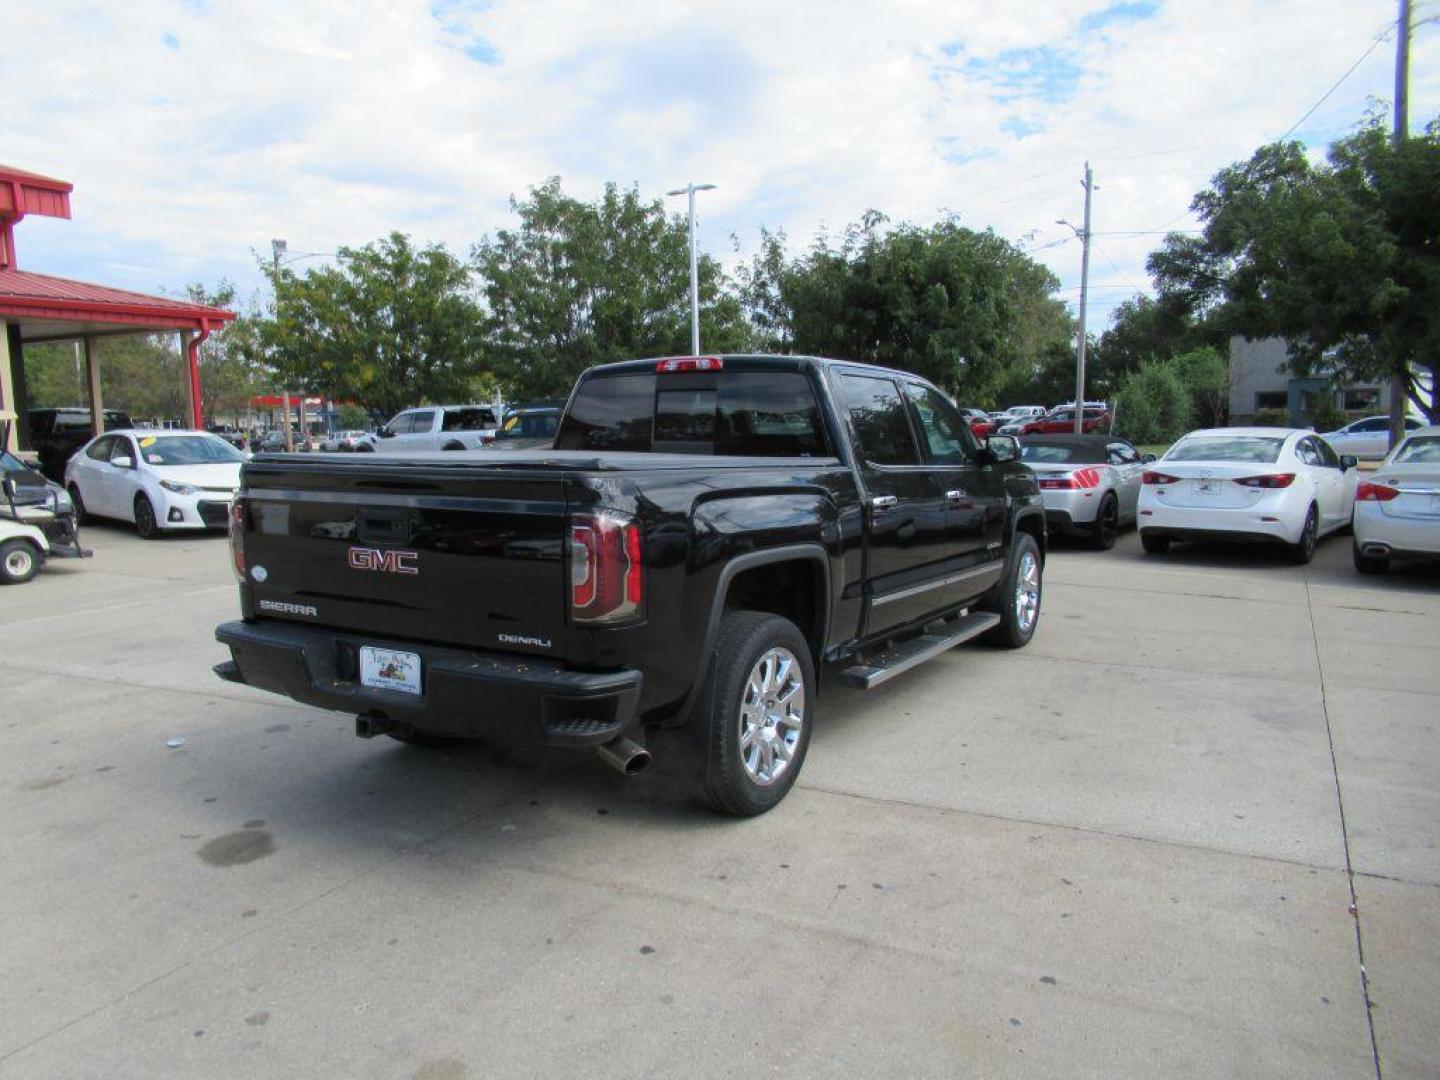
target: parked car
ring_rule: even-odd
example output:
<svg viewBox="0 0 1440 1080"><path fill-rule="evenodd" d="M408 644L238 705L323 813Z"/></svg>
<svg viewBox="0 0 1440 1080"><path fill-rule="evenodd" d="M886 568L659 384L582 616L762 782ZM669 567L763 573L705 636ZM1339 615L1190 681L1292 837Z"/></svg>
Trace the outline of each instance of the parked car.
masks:
<svg viewBox="0 0 1440 1080"><path fill-rule="evenodd" d="M1038 405L1020 405L1007 408L1002 414L1006 422L1021 421L1045 416L1050 410Z"/></svg>
<svg viewBox="0 0 1440 1080"><path fill-rule="evenodd" d="M1071 407L1060 407L1041 417L1035 417L1023 422L1020 426L1018 434L1022 437L1035 434L1053 434L1074 433L1075 421L1075 410ZM1090 433L1106 429L1110 423L1110 414L1108 409L1086 405L1083 412L1082 423L1082 433Z"/></svg>
<svg viewBox="0 0 1440 1080"><path fill-rule="evenodd" d="M514 409L508 414L493 443L495 449L511 450L548 448L553 446L564 407L562 402L549 405L525 406Z"/></svg>
<svg viewBox="0 0 1440 1080"><path fill-rule="evenodd" d="M1390 449L1390 420L1388 416L1372 416L1351 423L1337 430L1325 433L1324 437L1337 453L1354 455L1358 458L1378 460L1385 458ZM1414 417L1407 416L1404 420L1405 431L1415 431L1422 427L1422 421Z"/></svg>
<svg viewBox="0 0 1440 1080"><path fill-rule="evenodd" d="M1046 528L1039 492L1012 439L977 444L963 418L939 390L913 375L859 364L804 357L673 357L608 365L585 372L569 400L553 449L404 460L262 457L247 464L230 534L243 618L216 628L233 655L217 675L357 716L356 734L422 742L442 735L593 749L621 773L640 771L652 754L667 756L716 810L745 816L765 812L783 799L802 767L815 717L818 663L834 664L843 683L869 689L977 635L1009 648L1028 644L1040 618ZM341 527L340 535L315 533L319 522Z"/></svg>
<svg viewBox="0 0 1440 1080"><path fill-rule="evenodd" d="M1120 527L1136 522L1141 479L1146 463L1155 460L1154 455L1143 455L1127 440L1105 435L1032 435L1021 440L1021 460L1035 472L1045 507L1047 525L1051 531L1083 536L1096 549L1106 550L1114 546Z"/></svg>
<svg viewBox="0 0 1440 1080"><path fill-rule="evenodd" d="M350 452L355 450L358 444L366 439L370 433L361 430L340 430L332 433L320 441L319 449L326 452Z"/></svg>
<svg viewBox="0 0 1440 1080"><path fill-rule="evenodd" d="M28 415L31 446L39 458L42 472L51 480L63 482L66 464L71 456L93 436L91 417L88 407L70 407L30 409ZM121 410L105 409L102 416L102 429L108 431L133 427L131 418Z"/></svg>
<svg viewBox="0 0 1440 1080"><path fill-rule="evenodd" d="M1184 436L1143 474L1139 506L1139 533L1146 553L1163 554L1174 540L1260 541L1285 545L1294 562L1309 562L1319 539L1350 524L1358 480L1355 456L1337 454L1322 437L1311 431L1257 427L1197 430Z"/></svg>
<svg viewBox="0 0 1440 1080"><path fill-rule="evenodd" d="M167 531L226 527L230 500L238 488L245 455L219 437L204 431L182 430L117 431L95 438L71 459L66 471L66 488L80 516L100 516L134 523L141 538L152 539Z"/></svg>
<svg viewBox="0 0 1440 1080"><path fill-rule="evenodd" d="M420 406L402 411L371 435L357 443L356 449L368 448L387 454L420 453L438 450L471 450L494 443L499 426L496 410L493 406L469 405Z"/></svg>
<svg viewBox="0 0 1440 1080"><path fill-rule="evenodd" d="M972 433L976 439L983 439L994 431L996 425L985 411L976 408L960 407L959 410L969 425Z"/></svg>
<svg viewBox="0 0 1440 1080"><path fill-rule="evenodd" d="M1363 573L1383 573L1393 560L1440 558L1440 426L1426 426L1413 430L1368 478L1360 482L1356 491L1353 518L1353 553L1356 569Z"/></svg>

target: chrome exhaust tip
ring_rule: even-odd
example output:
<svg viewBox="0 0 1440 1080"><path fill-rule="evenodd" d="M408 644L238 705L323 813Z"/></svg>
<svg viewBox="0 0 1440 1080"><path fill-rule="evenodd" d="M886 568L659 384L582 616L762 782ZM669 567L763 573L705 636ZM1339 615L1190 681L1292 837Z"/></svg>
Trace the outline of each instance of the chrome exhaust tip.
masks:
<svg viewBox="0 0 1440 1080"><path fill-rule="evenodd" d="M601 760L623 775L632 776L644 771L651 762L651 755L648 750L628 738L621 736L597 747L597 753Z"/></svg>

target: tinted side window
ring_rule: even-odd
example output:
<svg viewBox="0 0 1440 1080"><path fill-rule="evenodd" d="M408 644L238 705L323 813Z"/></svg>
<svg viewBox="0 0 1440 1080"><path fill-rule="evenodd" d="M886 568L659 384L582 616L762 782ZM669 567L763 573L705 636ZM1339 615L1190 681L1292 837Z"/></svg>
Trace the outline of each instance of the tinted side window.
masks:
<svg viewBox="0 0 1440 1080"><path fill-rule="evenodd" d="M1315 450L1324 466L1338 469L1340 465L1339 458L1330 445L1322 439L1311 440L1314 444Z"/></svg>
<svg viewBox="0 0 1440 1080"><path fill-rule="evenodd" d="M1316 448L1313 440L1307 438L1301 440L1296 446L1296 454L1304 464L1312 466L1322 466L1322 460Z"/></svg>
<svg viewBox="0 0 1440 1080"><path fill-rule="evenodd" d="M97 461L108 461L113 445L120 440L114 437L107 437L94 441L86 452L87 456Z"/></svg>
<svg viewBox="0 0 1440 1080"><path fill-rule="evenodd" d="M903 401L894 383L887 379L845 374L841 380L858 447L864 457L872 463L883 465L918 465L919 458Z"/></svg>
<svg viewBox="0 0 1440 1080"><path fill-rule="evenodd" d="M651 449L655 403L655 374L637 373L594 377L582 381L560 427L554 447L560 450L647 451Z"/></svg>
<svg viewBox="0 0 1440 1080"><path fill-rule="evenodd" d="M463 431L484 430L496 426L493 412L489 409L473 408L446 410L442 422L442 431Z"/></svg>
<svg viewBox="0 0 1440 1080"><path fill-rule="evenodd" d="M1107 455L1110 464L1125 464L1138 463L1141 459L1139 454L1130 444L1121 442L1112 442L1107 445Z"/></svg>
<svg viewBox="0 0 1440 1080"><path fill-rule="evenodd" d="M906 390L920 420L921 432L927 444L931 461L937 464L963 465L970 459L973 437L966 422L943 397L927 387L907 382Z"/></svg>
<svg viewBox="0 0 1440 1080"><path fill-rule="evenodd" d="M410 433L428 434L433 429L435 410L424 410L410 413Z"/></svg>
<svg viewBox="0 0 1440 1080"><path fill-rule="evenodd" d="M112 463L118 458L130 458L133 468L136 461L136 453L134 445L131 440L123 436L115 436L112 441L113 445L109 456Z"/></svg>

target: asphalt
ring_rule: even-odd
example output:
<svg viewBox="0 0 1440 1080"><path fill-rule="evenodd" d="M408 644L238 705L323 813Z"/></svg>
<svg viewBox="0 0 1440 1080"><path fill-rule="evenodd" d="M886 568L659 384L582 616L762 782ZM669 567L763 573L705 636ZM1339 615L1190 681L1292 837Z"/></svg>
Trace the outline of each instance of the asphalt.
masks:
<svg viewBox="0 0 1440 1080"><path fill-rule="evenodd" d="M1186 548L1147 558L1129 534L1112 553L1058 549L1048 564L1043 620L1032 646L1014 653L967 645L869 694L825 684L811 753L798 787L777 811L750 822L714 818L650 775L626 781L588 756L508 754L480 746L434 751L353 738L350 720L215 680L213 626L237 610L223 538L183 537L146 544L118 526L88 529L93 561L53 564L33 583L0 591L0 1078L103 1078L850 1077L1437 1077L1440 1069L1440 571L1421 568L1374 580L1353 573L1346 539L1329 540L1304 570L1254 549Z"/></svg>

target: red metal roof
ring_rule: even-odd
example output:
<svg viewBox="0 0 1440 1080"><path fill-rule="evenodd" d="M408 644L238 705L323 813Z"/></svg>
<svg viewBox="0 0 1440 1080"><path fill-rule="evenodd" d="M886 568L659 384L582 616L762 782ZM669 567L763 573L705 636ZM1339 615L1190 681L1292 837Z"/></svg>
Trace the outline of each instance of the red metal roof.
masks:
<svg viewBox="0 0 1440 1080"><path fill-rule="evenodd" d="M29 213L64 218L71 217L69 199L74 186L68 182L0 164L0 218L19 218Z"/></svg>
<svg viewBox="0 0 1440 1080"><path fill-rule="evenodd" d="M133 325L155 325L214 330L235 318L234 313L222 309L16 269L0 268L0 316L58 320L115 322Z"/></svg>

